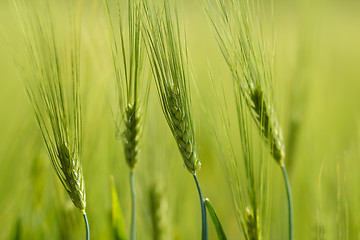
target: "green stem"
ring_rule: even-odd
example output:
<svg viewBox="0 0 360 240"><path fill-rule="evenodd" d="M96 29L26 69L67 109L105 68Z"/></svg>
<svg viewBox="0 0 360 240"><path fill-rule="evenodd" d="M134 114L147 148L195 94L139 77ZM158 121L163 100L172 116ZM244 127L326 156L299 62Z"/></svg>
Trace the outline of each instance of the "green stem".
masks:
<svg viewBox="0 0 360 240"><path fill-rule="evenodd" d="M292 199L291 194L291 190L289 181L286 170L284 165L281 166L284 178L286 185L287 194L288 204L289 226L289 240L293 240L294 238L294 233L293 212Z"/></svg>
<svg viewBox="0 0 360 240"><path fill-rule="evenodd" d="M206 211L204 202L201 191L196 175L195 173L193 176L196 183L197 188L198 190L201 206L202 225L202 240L208 240L208 233L207 224Z"/></svg>
<svg viewBox="0 0 360 240"><path fill-rule="evenodd" d="M83 216L85 222L86 232L86 240L90 240L90 234L88 221L86 213L84 213Z"/></svg>
<svg viewBox="0 0 360 240"><path fill-rule="evenodd" d="M135 201L135 193L134 182L133 171L131 171L130 174L130 182L131 190L132 206L132 210L131 227L131 233L130 238L131 240L135 240L135 214L136 210Z"/></svg>

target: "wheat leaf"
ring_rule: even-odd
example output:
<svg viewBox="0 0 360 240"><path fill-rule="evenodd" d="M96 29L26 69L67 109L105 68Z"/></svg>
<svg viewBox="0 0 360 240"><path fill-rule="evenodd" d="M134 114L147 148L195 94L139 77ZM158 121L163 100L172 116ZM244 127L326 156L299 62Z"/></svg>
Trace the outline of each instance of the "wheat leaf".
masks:
<svg viewBox="0 0 360 240"><path fill-rule="evenodd" d="M110 179L111 183L111 187L112 203L112 225L115 237L116 240L126 240L126 232L124 222L123 215L119 201L116 191L113 175Z"/></svg>
<svg viewBox="0 0 360 240"><path fill-rule="evenodd" d="M213 223L216 230L217 234L219 240L227 240L226 234L225 233L223 229L220 221L215 211L215 210L212 205L211 201L207 198L205 198L204 201L206 207L211 217Z"/></svg>

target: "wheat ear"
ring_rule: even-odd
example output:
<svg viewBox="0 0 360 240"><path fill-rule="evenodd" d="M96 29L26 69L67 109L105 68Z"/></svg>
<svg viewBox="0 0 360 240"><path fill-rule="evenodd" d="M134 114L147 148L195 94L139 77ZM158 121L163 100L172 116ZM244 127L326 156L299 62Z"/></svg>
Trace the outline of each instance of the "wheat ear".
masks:
<svg viewBox="0 0 360 240"><path fill-rule="evenodd" d="M122 5L118 0L118 6L116 20L117 21L113 21L109 5L109 0L103 0L105 10L107 17L108 29L116 82L116 92L118 99L116 124L122 135L122 143L126 162L130 170L130 180L132 204L132 209L131 232L130 239L135 239L135 214L136 210L135 205L135 198L134 179L133 172L139 158L141 133L143 122L141 116L145 116L145 111L148 99L150 85L148 79L143 77L143 62L144 54L143 54L141 25L142 11L140 0L127 0L128 15L126 24L124 23L121 14ZM119 23L116 27L114 22ZM117 31L119 31L119 35L116 35Z"/></svg>
<svg viewBox="0 0 360 240"><path fill-rule="evenodd" d="M131 170L133 170L138 160L139 147L140 133L140 120L138 104L134 103L136 104L132 105L129 104L125 112L125 118L124 120L125 124L125 128L123 134L123 141L125 156L126 161Z"/></svg>
<svg viewBox="0 0 360 240"><path fill-rule="evenodd" d="M207 12L210 20L215 30L219 47L232 74L235 86L251 112L252 117L260 132L264 139L270 147L271 154L281 168L284 178L288 197L289 215L289 239L293 239L293 227L292 204L289 181L286 172L284 162L284 145L280 128L276 117L274 113L271 98L272 94L273 62L269 56L266 43L263 39L264 33L261 20L259 16L261 6L255 0L207 0Z"/></svg>
<svg viewBox="0 0 360 240"><path fill-rule="evenodd" d="M25 38L27 63L22 72L26 91L48 151L49 156L57 175L75 206L82 212L86 226L86 239L90 239L86 211L86 198L81 159L82 122L81 117L80 90L80 37L80 14L74 12L75 7L73 2L67 2L70 9L69 19L58 16L48 5L44 6L36 2L31 5L24 2L14 2L20 21ZM60 29L60 22L68 27Z"/></svg>
<svg viewBox="0 0 360 240"><path fill-rule="evenodd" d="M262 88L258 87L251 91L251 100L250 105L252 109L254 118L260 130L264 136L269 142L271 149L271 153L273 157L281 166L284 165L283 160L285 155L284 150L284 144L280 129L276 118L271 116L272 110L273 112L271 105L267 104Z"/></svg>
<svg viewBox="0 0 360 240"><path fill-rule="evenodd" d="M148 55L163 113L174 137L185 166L193 176L197 187L200 199L202 219L202 239L208 239L207 223L206 218L206 211L198 181L196 175L196 171L200 166L200 161L196 152L196 146L194 134L194 130L190 108L191 99L188 83L189 79L187 65L188 65L187 58L186 46L184 47L182 43L177 16L173 19L173 14L170 9L169 4L166 0L163 3L162 11L157 8L150 8L148 2L144 0L145 17L144 22L144 32ZM155 2L150 2L155 5Z"/></svg>
<svg viewBox="0 0 360 240"><path fill-rule="evenodd" d="M233 76L234 82L245 101L251 111L254 121L264 137L269 144L274 159L281 165L283 165L284 151L284 145L280 128L272 106L270 97L272 88L272 62L265 49L266 43L261 42L263 33L261 27L256 26L252 8L256 8L254 1L248 1L242 0L238 1L232 0L208 0L207 8L207 12L216 32L218 44L229 67Z"/></svg>
<svg viewBox="0 0 360 240"><path fill-rule="evenodd" d="M252 240L260 240L261 238L261 232L259 223L257 219L259 219L258 213L256 210L255 212L249 208L246 208L245 218L245 222L247 231L247 239ZM255 215L256 213L256 217Z"/></svg>
<svg viewBox="0 0 360 240"><path fill-rule="evenodd" d="M200 165L200 161L197 156L194 135L194 131L190 108L190 95L188 83L186 51L182 45L179 33L179 27L176 19L176 25L174 25L171 13L167 2L164 2L164 7L165 13L151 11L149 7L145 4L146 19L145 36L148 54L156 84L157 90L164 115L174 137L185 164L190 173L195 174Z"/></svg>

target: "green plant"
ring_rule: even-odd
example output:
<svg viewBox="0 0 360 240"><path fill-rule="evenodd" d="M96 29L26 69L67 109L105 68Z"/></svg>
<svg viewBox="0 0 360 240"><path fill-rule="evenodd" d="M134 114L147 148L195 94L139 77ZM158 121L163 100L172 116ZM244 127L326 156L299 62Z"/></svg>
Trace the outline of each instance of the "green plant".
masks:
<svg viewBox="0 0 360 240"><path fill-rule="evenodd" d="M206 10L215 30L218 44L221 51L231 72L233 78L237 101L244 103L237 106L238 112L244 105L249 109L251 117L268 145L272 156L281 167L285 182L288 197L289 225L289 239L293 239L293 227L292 204L289 181L286 172L284 162L285 153L281 130L276 117L273 107L272 93L273 63L270 57L268 46L264 40L264 29L260 14L261 14L259 2L242 0L238 1L232 0L227 1L223 0L208 0ZM253 213L255 220L257 213Z"/></svg>
<svg viewBox="0 0 360 240"><path fill-rule="evenodd" d="M211 202L208 198L205 198L204 201L204 203L209 212L210 215L215 226L215 227L219 240L227 240L227 238L220 221Z"/></svg>
<svg viewBox="0 0 360 240"><path fill-rule="evenodd" d="M142 121L141 116L142 110L146 108L150 86L143 74L143 53L142 44L141 21L142 13L140 1L135 1L129 0L127 4L128 10L128 20L127 25L123 23L120 2L117 3L118 10L117 17L118 26L114 27L112 19L108 0L104 0L104 5L107 15L108 29L115 73L117 100L117 114L116 119L117 129L121 134L125 158L130 170L130 181L132 201L132 210L131 231L130 238L135 240L135 224L136 208L134 180L133 174L135 165L138 161L138 157L140 148L140 140L142 125ZM146 91L141 91L143 89Z"/></svg>
<svg viewBox="0 0 360 240"><path fill-rule="evenodd" d="M212 83L217 102L218 112L211 116L213 132L219 148L221 163L224 167L226 176L232 195L238 224L244 239L252 240L261 239L268 235L269 199L269 193L268 191L270 170L266 160L267 152L262 145L262 139L253 134L253 130L251 113L237 88L231 85L234 95L236 115L235 114L236 121L231 115L232 112L224 91L221 97L218 89L226 87L223 81L219 87L213 79ZM240 141L240 149L235 146L238 142L238 137ZM237 135L235 129L239 131Z"/></svg>
<svg viewBox="0 0 360 240"><path fill-rule="evenodd" d="M183 159L184 164L188 170L193 175L198 191L201 205L202 221L202 239L208 239L206 216L206 211L196 173L200 166L200 161L197 155L197 151L191 111L190 107L191 105L188 70L187 53L186 47L182 43L177 13L175 13L175 19L167 1L163 1L163 8L150 7L148 2L144 1L145 14L144 21L144 32L148 55L157 90L164 116L177 143L177 145Z"/></svg>
<svg viewBox="0 0 360 240"><path fill-rule="evenodd" d="M112 203L112 223L114 231L115 239L118 240L126 240L126 233L124 224L123 215L119 202L118 196L117 195L113 176L112 175L110 179L111 183L111 187Z"/></svg>
<svg viewBox="0 0 360 240"><path fill-rule="evenodd" d="M21 70L27 95L32 107L49 155L50 159L58 177L66 190L74 205L80 210L83 215L86 227L86 239L90 238L89 227L86 214L86 195L81 160L82 126L80 95L80 18L79 13L75 11L77 3L68 3L70 14L69 18L64 18L54 14L54 10L35 2L33 6L27 3L14 1L21 24L26 44L26 62ZM60 26L60 22L68 24Z"/></svg>

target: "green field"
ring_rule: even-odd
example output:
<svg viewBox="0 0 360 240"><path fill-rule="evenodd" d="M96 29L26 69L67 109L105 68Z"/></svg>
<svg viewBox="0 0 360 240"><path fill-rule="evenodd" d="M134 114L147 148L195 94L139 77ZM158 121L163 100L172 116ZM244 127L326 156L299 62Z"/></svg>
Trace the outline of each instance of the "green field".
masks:
<svg viewBox="0 0 360 240"><path fill-rule="evenodd" d="M357 215L360 211L360 104L360 1L341 0L315 1L296 1L274 0L271 18L271 7L267 1L263 1L265 16L263 26L265 30L265 40L275 44L273 91L274 106L284 138L286 156L285 161L292 189L295 239L360 239L360 219ZM79 211L73 204L56 175L50 161L30 103L27 97L19 66L25 58L23 37L20 24L12 1L0 0L0 239L85 239L84 223ZM82 137L82 162L84 179L86 184L87 205L86 209L92 239L114 239L112 223L112 205L110 177L114 178L128 236L130 235L131 203L129 180L129 169L125 161L122 143L116 130L113 112L116 108L115 81L106 16L102 0L84 0L82 5L80 78L83 132ZM217 105L212 82L224 84L227 101L232 101L231 74L218 46L214 31L206 15L202 1L183 0L179 1L169 1L171 6L177 5L181 32L185 32L189 58L192 117L201 167L197 172L203 195L211 200L229 240L243 238L236 216L233 197L227 180L224 161L214 131L221 131L221 125L214 123L217 118ZM162 112L154 80L151 79L150 95L144 122L139 159L135 169L136 208L136 239L154 239L150 201L151 192L155 189L161 202L158 212L164 239L201 239L201 218L198 194L192 177L184 165L176 143ZM288 239L287 199L281 171L271 156L265 156L269 175L267 184L269 194L265 204L270 216L265 227L263 239ZM217 239L215 228L208 215L209 239ZM236 108L232 102L226 110L230 119L236 119ZM234 138L232 144L235 150L241 148L239 138ZM254 141L258 141L258 131L253 131ZM63 9L59 9L57 15L64 16Z"/></svg>

